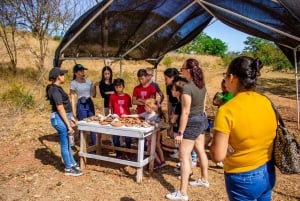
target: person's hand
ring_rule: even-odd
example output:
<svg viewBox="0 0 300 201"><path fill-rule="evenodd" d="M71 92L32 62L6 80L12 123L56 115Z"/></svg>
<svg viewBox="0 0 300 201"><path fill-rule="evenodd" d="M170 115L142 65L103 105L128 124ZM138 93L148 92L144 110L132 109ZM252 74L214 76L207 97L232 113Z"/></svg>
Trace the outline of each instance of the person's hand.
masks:
<svg viewBox="0 0 300 201"><path fill-rule="evenodd" d="M181 144L183 137L183 135L177 135L175 138L175 143L177 144Z"/></svg>
<svg viewBox="0 0 300 201"><path fill-rule="evenodd" d="M68 129L68 134L74 134L75 132L71 126L69 126Z"/></svg>

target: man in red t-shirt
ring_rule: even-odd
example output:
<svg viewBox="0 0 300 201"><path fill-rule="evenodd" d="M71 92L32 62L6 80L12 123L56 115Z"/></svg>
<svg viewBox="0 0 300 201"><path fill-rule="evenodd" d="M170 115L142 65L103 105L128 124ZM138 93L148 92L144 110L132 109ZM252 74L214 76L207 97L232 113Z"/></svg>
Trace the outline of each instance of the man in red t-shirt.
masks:
<svg viewBox="0 0 300 201"><path fill-rule="evenodd" d="M138 81L139 79L140 84L134 88L133 93L132 100L132 104L137 106L136 110L137 114L141 114L141 113L145 112L144 106L145 104L145 100L149 98L155 98L156 94L156 90L154 86L150 84L148 79L147 76L148 75L146 70L144 69L140 69L137 73Z"/></svg>

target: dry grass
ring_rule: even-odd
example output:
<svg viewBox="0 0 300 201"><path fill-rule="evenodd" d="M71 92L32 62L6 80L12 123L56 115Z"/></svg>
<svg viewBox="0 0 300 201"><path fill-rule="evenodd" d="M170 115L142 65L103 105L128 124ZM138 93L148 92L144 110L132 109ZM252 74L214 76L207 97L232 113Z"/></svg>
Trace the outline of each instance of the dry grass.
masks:
<svg viewBox="0 0 300 201"><path fill-rule="evenodd" d="M0 200L8 201L13 200L74 200L139 201L150 200L155 201L164 200L165 194L179 187L179 181L173 170L177 161L167 157L167 167L154 172L151 176L146 172L142 184L135 183L135 168L92 160L88 160L88 166L80 178L67 177L63 175L63 166L61 162L57 135L49 122L49 104L44 97L44 90L48 80L43 80L34 88L42 74L33 69L34 63L28 51L24 51L19 60L19 70L16 76L9 73L4 67L0 67L0 96L9 89L13 82L24 86L27 91L33 90L33 95L36 102L35 108L15 113L16 109L3 102L0 107L0 132L2 136L0 142ZM277 105L290 131L299 138L299 131L296 124L297 118L295 100L295 83L293 74L269 71L266 69L262 74L258 90L268 95ZM214 93L220 89L220 82L225 68L218 57L191 55L200 61L205 73L208 92L207 112L211 115L217 110L210 103ZM211 188L187 188L191 200L227 200L223 178L223 169L217 169L212 161L209 161L209 175ZM300 175L282 175L278 172L272 200L300 200L299 183ZM133 86L137 85L136 72L139 68L152 66L146 62L122 61L127 92L131 95ZM105 62L99 61L79 61L88 68L87 75L92 81L98 81L100 77L100 71ZM172 59L172 66L179 68L189 55L180 55L173 53L166 55ZM164 90L163 72L167 66L158 65L157 81ZM69 71L64 87L67 92L73 74ZM97 111L101 113L102 99L98 96L95 100ZM67 61L63 63L63 67L71 71L74 61ZM115 62L112 66L116 78L119 71L119 64ZM48 55L53 55L57 42L51 42L52 52ZM0 52L1 58L0 63L5 61L3 48ZM51 65L51 56L47 59L49 71ZM194 169L195 175L199 175L199 169ZM79 150L78 144L74 150L76 154ZM33 43L29 38L28 42Z"/></svg>

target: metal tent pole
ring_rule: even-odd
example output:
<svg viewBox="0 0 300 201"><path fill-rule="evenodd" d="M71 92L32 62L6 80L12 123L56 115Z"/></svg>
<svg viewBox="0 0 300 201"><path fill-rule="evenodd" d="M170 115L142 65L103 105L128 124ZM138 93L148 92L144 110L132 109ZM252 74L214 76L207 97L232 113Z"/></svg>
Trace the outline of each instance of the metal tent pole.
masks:
<svg viewBox="0 0 300 201"><path fill-rule="evenodd" d="M120 78L124 77L123 76L123 71L122 64L122 60L120 58L119 62L120 68Z"/></svg>
<svg viewBox="0 0 300 201"><path fill-rule="evenodd" d="M299 130L299 120L300 119L299 116L300 118L299 114L300 116L299 111L299 88L298 83L299 85L298 76L298 69L297 54L297 49L299 48L295 48L293 49L294 59L295 74L296 88L296 96L297 112L297 127Z"/></svg>

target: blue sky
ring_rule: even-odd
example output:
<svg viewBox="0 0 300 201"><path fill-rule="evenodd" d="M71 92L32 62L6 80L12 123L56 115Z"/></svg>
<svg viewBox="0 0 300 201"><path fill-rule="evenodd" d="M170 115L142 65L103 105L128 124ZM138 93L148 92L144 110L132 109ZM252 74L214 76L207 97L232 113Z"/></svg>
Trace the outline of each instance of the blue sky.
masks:
<svg viewBox="0 0 300 201"><path fill-rule="evenodd" d="M244 47L244 43L243 43L249 35L246 34L242 32L236 30L224 24L218 20L206 27L203 31L204 32L209 36L213 38L217 38L225 42L228 47L228 51L242 52L240 51L242 51Z"/></svg>

